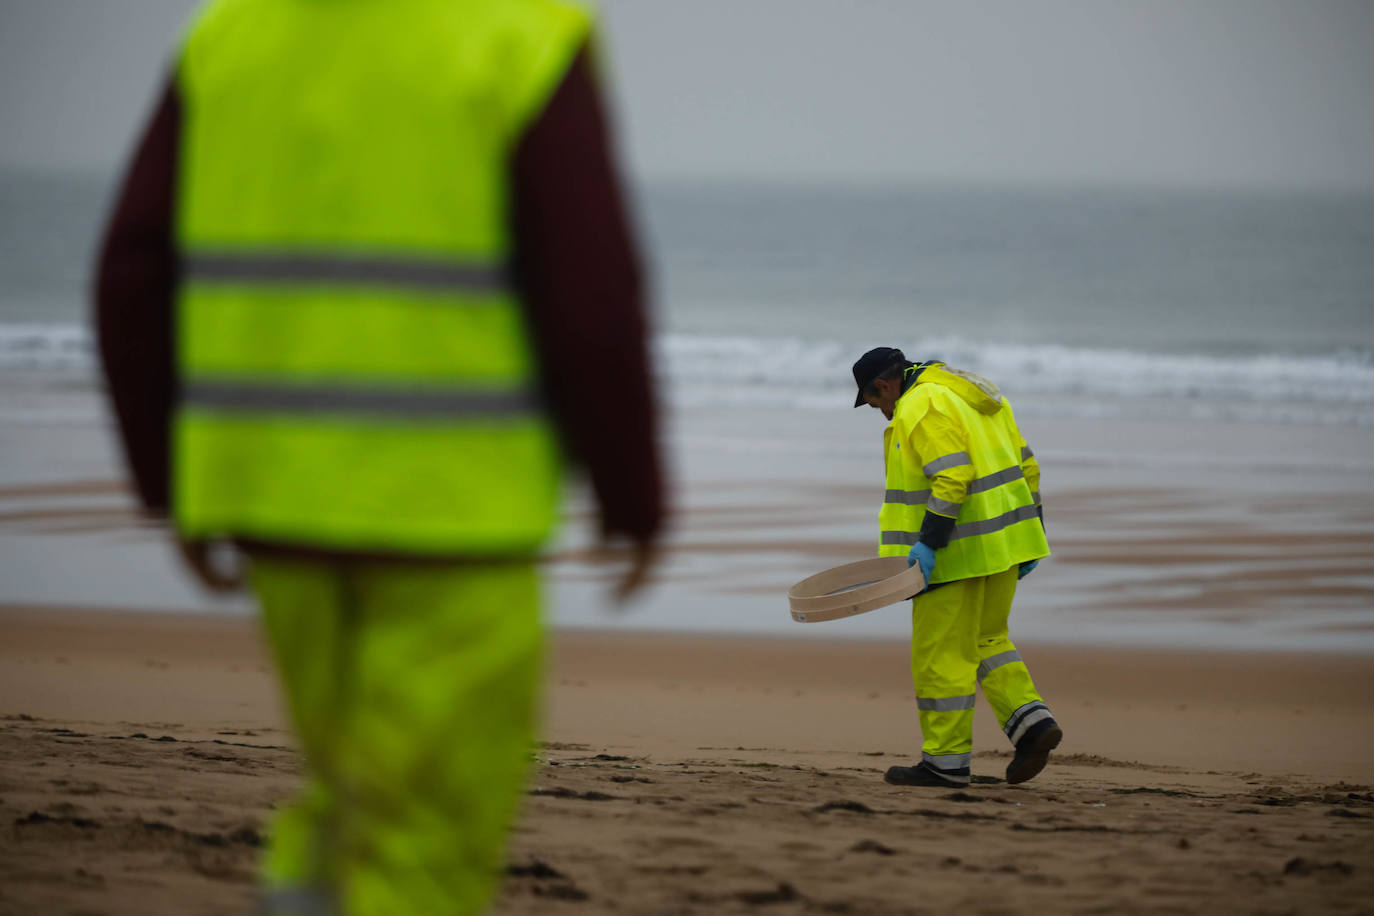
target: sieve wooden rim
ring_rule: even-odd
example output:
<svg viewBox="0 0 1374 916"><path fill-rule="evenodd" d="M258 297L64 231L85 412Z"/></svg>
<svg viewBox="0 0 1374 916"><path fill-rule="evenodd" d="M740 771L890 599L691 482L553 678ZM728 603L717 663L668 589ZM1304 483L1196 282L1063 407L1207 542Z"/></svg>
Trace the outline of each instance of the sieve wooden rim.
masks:
<svg viewBox="0 0 1374 916"><path fill-rule="evenodd" d="M820 622L857 615L908 599L922 590L926 585L918 565L908 566L906 558L898 556L874 558L833 567L799 581L787 592L793 620L805 623Z"/></svg>

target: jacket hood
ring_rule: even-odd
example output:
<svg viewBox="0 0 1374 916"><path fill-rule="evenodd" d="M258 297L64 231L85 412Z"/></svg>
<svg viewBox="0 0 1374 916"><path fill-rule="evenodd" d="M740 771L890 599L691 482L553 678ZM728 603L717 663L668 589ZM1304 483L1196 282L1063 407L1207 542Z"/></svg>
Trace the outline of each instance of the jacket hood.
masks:
<svg viewBox="0 0 1374 916"><path fill-rule="evenodd" d="M936 364L923 369L916 384L937 384L948 389L959 396L980 413L991 416L1003 408L1002 395L999 388L991 381L981 376L964 370L954 369L942 364Z"/></svg>

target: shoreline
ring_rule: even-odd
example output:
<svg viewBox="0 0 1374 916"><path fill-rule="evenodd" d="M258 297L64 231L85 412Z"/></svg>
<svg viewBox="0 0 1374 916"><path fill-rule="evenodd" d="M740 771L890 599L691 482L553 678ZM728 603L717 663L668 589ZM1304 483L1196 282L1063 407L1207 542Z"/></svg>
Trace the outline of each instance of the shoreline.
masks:
<svg viewBox="0 0 1374 916"><path fill-rule="evenodd" d="M633 630L562 628L547 631L544 739L635 746L642 752L677 751L695 744L770 744L819 755L879 749L891 754L919 754L906 639L821 639ZM1374 754L1374 713L1364 699L1374 691L1374 664L1361 654L1112 648L1019 641L1038 688L1068 732L1064 750L1162 765L1299 774L1332 779L1367 779ZM0 714L87 722L136 721L178 722L203 730L240 725L288 730L278 703L275 675L254 615L0 607ZM990 712L981 697L975 719L975 750L1007 750Z"/></svg>
<svg viewBox="0 0 1374 916"><path fill-rule="evenodd" d="M761 630L705 630L657 623L643 624L636 621L634 609L624 612L606 610L600 614L601 622L547 622L547 632L553 639L565 634L569 639L642 637L648 640L698 640L709 642L721 640L744 643L815 644L862 647L906 639L905 634L888 626L879 630L860 630L853 622L864 615L816 624L796 623L787 633ZM1181 646L1172 638L1132 642L1131 638L1103 639L1101 629L1079 638L1060 633L1050 636L1038 634L1026 639L1018 639L1013 615L1012 638L1018 646L1052 651L1223 658L1242 656L1306 659L1328 659L1374 662L1374 648L1360 643L1307 643L1298 648L1288 648L1271 641L1256 640L1228 645ZM254 625L259 611L246 602L230 610L198 608L108 606L95 604L17 603L0 601L0 624L10 615L20 616L53 614L60 618L146 618L149 625L183 620L220 623L229 626ZM1346 632L1363 634L1374 625L1328 628L1333 633ZM600 584L601 578L587 579Z"/></svg>

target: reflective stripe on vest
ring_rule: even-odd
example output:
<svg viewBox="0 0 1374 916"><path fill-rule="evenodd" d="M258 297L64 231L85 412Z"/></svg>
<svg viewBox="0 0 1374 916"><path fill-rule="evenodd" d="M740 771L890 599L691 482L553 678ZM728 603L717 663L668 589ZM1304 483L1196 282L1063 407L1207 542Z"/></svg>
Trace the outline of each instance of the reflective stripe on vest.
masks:
<svg viewBox="0 0 1374 916"><path fill-rule="evenodd" d="M930 489L915 490L911 491L895 489L887 489L885 493L884 501L890 504L913 505L925 505L931 494Z"/></svg>
<svg viewBox="0 0 1374 916"><path fill-rule="evenodd" d="M957 517L961 504L932 496L926 505L928 511L941 515L953 518Z"/></svg>
<svg viewBox="0 0 1374 916"><path fill-rule="evenodd" d="M1038 511L1034 505L1019 507L994 518L957 524L950 536L950 541L996 532L1020 522L1039 518ZM919 541L919 532L886 530L881 533L881 544L912 546Z"/></svg>
<svg viewBox="0 0 1374 916"><path fill-rule="evenodd" d="M971 459L967 452L962 451L942 456L933 460L924 466L923 470L928 477L932 477L940 471L959 466L970 464Z"/></svg>
<svg viewBox="0 0 1374 916"><path fill-rule="evenodd" d="M182 402L185 406L216 411L360 414L388 414L412 418L447 419L481 417L488 419L508 418L513 414L531 414L539 409L539 399L533 391L476 389L460 390L384 387L363 387L353 384L321 385L294 385L201 379L190 380L183 388Z"/></svg>
<svg viewBox="0 0 1374 916"><path fill-rule="evenodd" d="M953 540L996 532L1020 522L1039 518L1035 505L1028 505L1017 508L993 518L965 523L956 525L950 539Z"/></svg>
<svg viewBox="0 0 1374 916"><path fill-rule="evenodd" d="M987 491L1010 482L1024 478L1024 471L1019 465L1015 465L989 475L974 479L968 486L967 493L973 494Z"/></svg>
<svg viewBox="0 0 1374 916"><path fill-rule="evenodd" d="M966 491L969 495L987 491L1015 480L1024 479L1024 472L1020 466L1012 466L992 474L977 478L970 482ZM907 505L926 505L932 492L928 489L908 491L904 490L891 489L885 491L884 502Z"/></svg>
<svg viewBox="0 0 1374 916"><path fill-rule="evenodd" d="M373 286L475 294L501 293L509 290L508 270L503 265L456 262L434 258L377 254L369 255L336 252L228 251L191 250L182 260L183 277L189 282L318 285Z"/></svg>

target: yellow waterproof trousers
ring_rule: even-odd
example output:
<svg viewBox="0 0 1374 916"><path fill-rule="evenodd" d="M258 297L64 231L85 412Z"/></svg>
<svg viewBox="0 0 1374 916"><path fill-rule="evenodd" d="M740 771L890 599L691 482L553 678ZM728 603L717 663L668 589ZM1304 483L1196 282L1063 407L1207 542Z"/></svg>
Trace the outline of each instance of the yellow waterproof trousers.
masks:
<svg viewBox="0 0 1374 916"><path fill-rule="evenodd" d="M530 562L447 564L287 558L274 554L254 555L252 577L305 758L307 782L299 799L276 816L263 865L265 911L274 916L393 916L397 914L473 914L485 908L496 886L504 858L504 839L520 798L531 751L541 640L536 572Z"/></svg>
<svg viewBox="0 0 1374 916"><path fill-rule="evenodd" d="M912 668L923 740L923 763L953 783L968 784L970 775L975 688L980 685L1004 732L1014 745L1030 726L1051 716L1036 690L1029 673L1008 634L1008 617L1018 581L1015 567L1001 573L955 581L915 597L913 604Z"/></svg>

